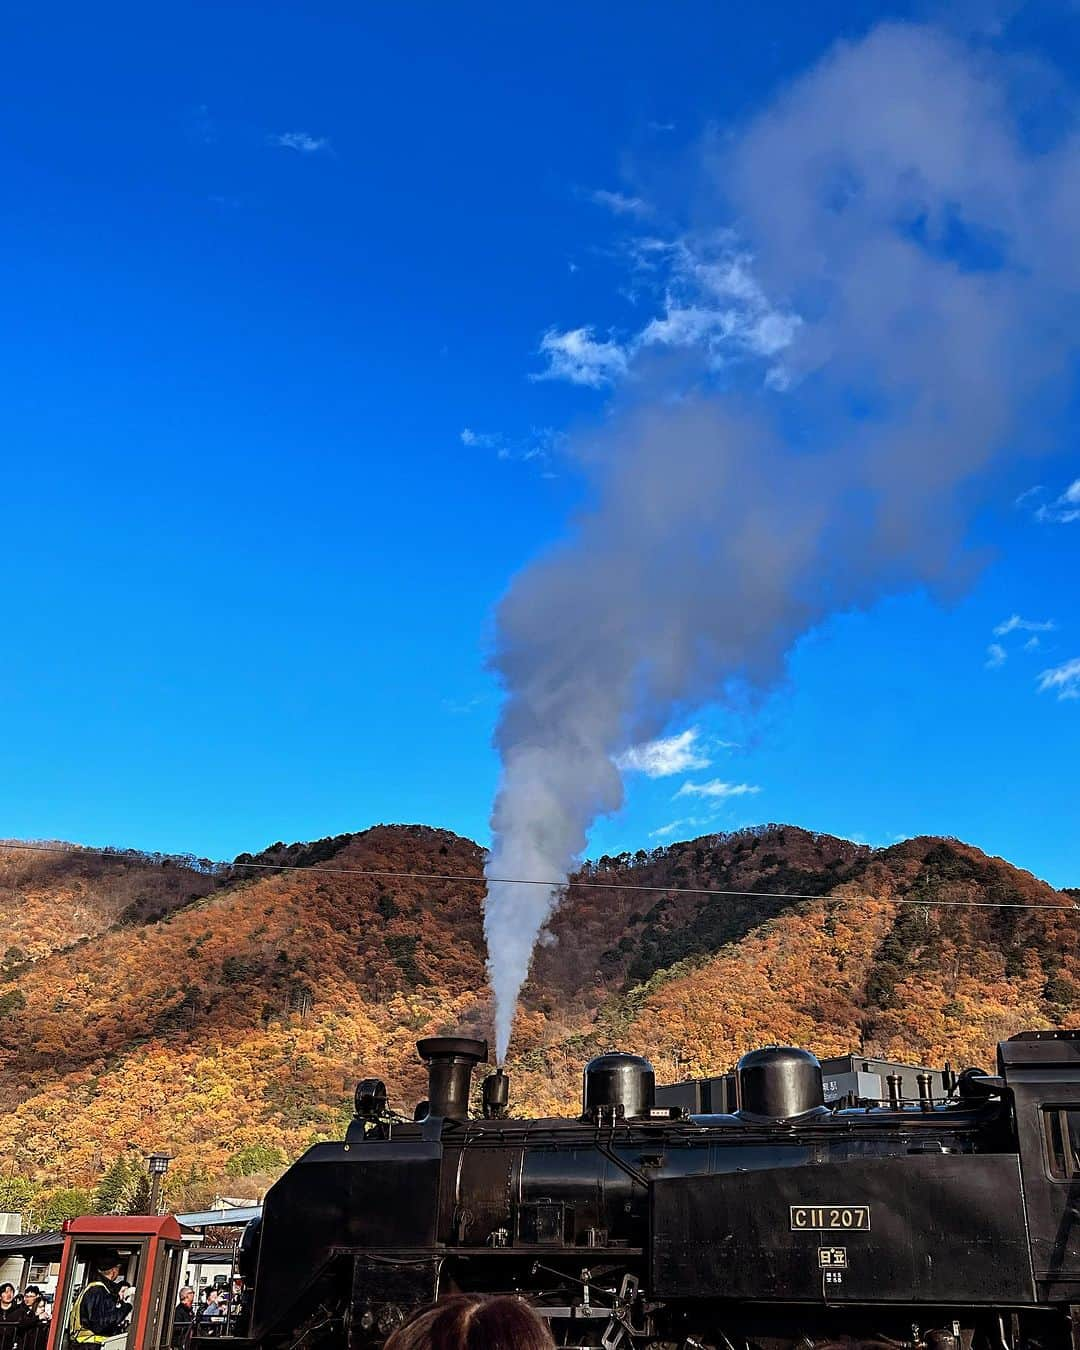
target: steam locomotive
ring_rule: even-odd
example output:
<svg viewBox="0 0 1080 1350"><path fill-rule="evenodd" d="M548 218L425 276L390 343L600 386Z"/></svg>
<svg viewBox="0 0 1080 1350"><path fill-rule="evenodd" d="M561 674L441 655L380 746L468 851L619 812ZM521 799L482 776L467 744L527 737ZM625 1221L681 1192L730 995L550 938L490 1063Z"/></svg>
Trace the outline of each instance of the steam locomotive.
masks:
<svg viewBox="0 0 1080 1350"><path fill-rule="evenodd" d="M630 1054L606 1053L587 1064L578 1119L513 1119L508 1116L508 1077L499 1069L482 1080L480 1118L469 1116L472 1073L487 1057L487 1043L454 1036L419 1041L429 1074L429 1098L408 1122L392 1113L381 1081L362 1081L345 1140L311 1147L267 1193L261 1223L246 1234L240 1255L252 1294L246 1340L260 1347L377 1347L415 1308L451 1291L517 1293L549 1321L557 1345L612 1350L819 1350L861 1343L906 1350L1076 1350L1080 1345L1080 1031L1032 1031L1000 1044L996 1074L966 1069L943 1098L836 1109L825 1106L819 1061L803 1050L772 1047L746 1054L736 1068L737 1108L732 1114L700 1115L658 1104L650 1063Z"/></svg>

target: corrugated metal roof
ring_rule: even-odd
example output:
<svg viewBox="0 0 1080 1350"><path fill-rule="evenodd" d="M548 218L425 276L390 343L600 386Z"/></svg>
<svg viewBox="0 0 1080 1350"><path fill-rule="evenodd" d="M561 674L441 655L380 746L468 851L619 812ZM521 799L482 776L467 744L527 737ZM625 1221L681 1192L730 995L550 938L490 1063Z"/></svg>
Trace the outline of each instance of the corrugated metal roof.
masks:
<svg viewBox="0 0 1080 1350"><path fill-rule="evenodd" d="M214 1226L240 1226L261 1215L262 1206L249 1206L226 1209L218 1209L192 1213L174 1215L182 1226L189 1228L202 1228Z"/></svg>
<svg viewBox="0 0 1080 1350"><path fill-rule="evenodd" d="M16 1254L52 1248L59 1252L63 1244L63 1232L53 1232L14 1234L0 1234L0 1254Z"/></svg>

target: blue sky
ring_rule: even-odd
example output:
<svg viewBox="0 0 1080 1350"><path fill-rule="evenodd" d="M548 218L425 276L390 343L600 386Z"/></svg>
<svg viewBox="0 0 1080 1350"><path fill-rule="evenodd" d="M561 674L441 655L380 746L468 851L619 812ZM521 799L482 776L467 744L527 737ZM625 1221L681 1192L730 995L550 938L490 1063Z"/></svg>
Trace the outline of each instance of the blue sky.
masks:
<svg viewBox="0 0 1080 1350"><path fill-rule="evenodd" d="M5 650L0 669L0 834L228 855L275 840L314 837L388 820L428 822L484 839L499 766L490 744L500 693L486 667L495 605L516 572L564 532L589 491L568 445L608 422L628 350L662 310L641 268L642 240L673 240L711 211L696 165L843 37L855 41L886 19L939 22L927 9L779 4L740 12L689 3L610 5L189 6L173 14L134 6L21 8L8 19L0 61L9 109L2 146L0 424ZM1045 414L1046 444L999 466L964 528L966 562L932 589L900 582L800 639L781 682L752 707L674 706L663 734L684 737L661 777L630 769L626 807L594 828L591 848L610 851L763 820L784 820L881 844L914 832L953 833L1063 884L1080 885L1076 840L1080 700L1069 663L1080 659L1079 521L1065 493L1080 477L1071 388ZM1011 88L1035 140L1067 118L1080 61L1080 22L1073 7L970 11L953 39L1039 73Z"/></svg>

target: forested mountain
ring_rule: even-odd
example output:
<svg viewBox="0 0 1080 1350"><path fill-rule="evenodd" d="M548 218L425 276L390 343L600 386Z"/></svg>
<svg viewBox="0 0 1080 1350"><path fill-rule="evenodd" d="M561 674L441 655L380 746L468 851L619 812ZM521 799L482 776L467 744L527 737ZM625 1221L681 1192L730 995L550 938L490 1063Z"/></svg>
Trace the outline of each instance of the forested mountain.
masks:
<svg viewBox="0 0 1080 1350"><path fill-rule="evenodd" d="M424 1091L414 1040L446 1031L489 1034L491 1008L484 978L480 884L360 875L363 871L480 876L482 851L467 839L423 826L379 826L361 833L241 855L236 864L267 863L269 871L129 853L36 853L0 846L0 904L7 929L0 985L0 1108L1 1207L22 1207L42 1223L94 1204L117 1209L131 1202L141 1150L165 1147L176 1155L169 1177L175 1205L199 1205L214 1192L253 1193L314 1139L340 1136L358 1076L384 1076L396 1107L409 1110ZM878 851L788 826L768 826L589 863L565 900L537 952L511 1049L512 1101L521 1112L574 1110L583 1060L613 1043L649 1055L661 1079L726 1069L745 1048L787 1040L828 1054L854 1049L928 1062L992 1063L994 1042L1018 1029L1066 1023L1080 1000L1080 915L1069 895L955 840L921 838ZM708 891L782 892L785 899L701 893ZM972 908L970 901L993 901L1009 908Z"/></svg>

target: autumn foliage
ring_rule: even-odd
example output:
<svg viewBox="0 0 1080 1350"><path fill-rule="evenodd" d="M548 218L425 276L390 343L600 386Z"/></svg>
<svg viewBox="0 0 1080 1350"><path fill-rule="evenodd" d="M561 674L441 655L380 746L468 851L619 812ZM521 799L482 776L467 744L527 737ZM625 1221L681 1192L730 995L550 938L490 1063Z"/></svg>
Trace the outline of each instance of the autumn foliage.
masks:
<svg viewBox="0 0 1080 1350"><path fill-rule="evenodd" d="M297 870L213 869L189 859L26 853L0 845L0 902L9 948L0 973L0 1150L9 1193L0 1202L47 1224L90 1207L121 1213L144 1204L141 1153L163 1146L176 1155L168 1177L174 1207L201 1206L215 1193L256 1194L311 1141L341 1136L357 1078L373 1073L387 1079L393 1105L408 1112L424 1090L414 1040L450 1031L489 1034L479 884L356 875L362 871L481 875L482 852L468 840L425 826L383 827L239 859ZM992 1064L995 1042L1021 1028L1067 1023L1080 1001L1080 941L1072 897L954 840L920 839L878 851L789 827L770 827L597 861L581 874L605 887L573 889L539 948L516 1027L510 1067L516 1111L547 1115L575 1110L584 1059L613 1043L650 1056L661 1080L727 1069L744 1049L769 1042L791 1042L828 1054L857 1050L913 1061ZM724 891L781 892L788 898L703 894ZM976 908L954 902L990 899L1010 908Z"/></svg>

